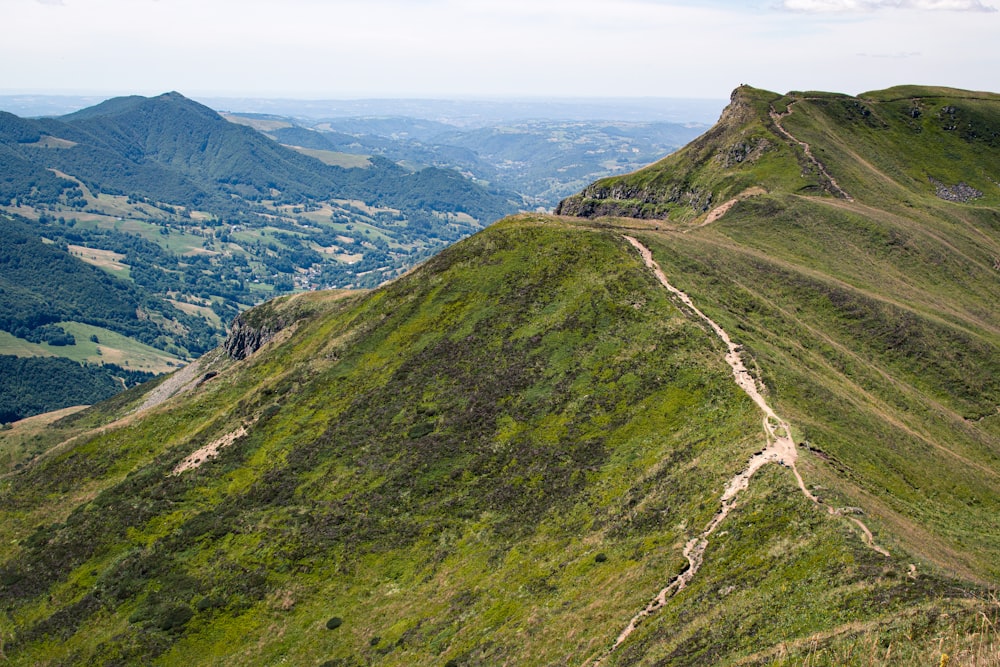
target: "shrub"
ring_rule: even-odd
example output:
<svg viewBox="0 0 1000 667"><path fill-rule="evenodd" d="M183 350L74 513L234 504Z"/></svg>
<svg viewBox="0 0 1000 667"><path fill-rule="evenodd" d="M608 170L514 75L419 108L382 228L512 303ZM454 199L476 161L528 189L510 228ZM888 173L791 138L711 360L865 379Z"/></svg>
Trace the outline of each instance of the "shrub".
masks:
<svg viewBox="0 0 1000 667"><path fill-rule="evenodd" d="M607 556L603 553L598 553L595 557L595 562L599 563L603 563L607 560Z"/></svg>
<svg viewBox="0 0 1000 667"><path fill-rule="evenodd" d="M337 628L341 626L343 622L341 618L336 616L330 618L326 623L326 628L332 630Z"/></svg>
<svg viewBox="0 0 1000 667"><path fill-rule="evenodd" d="M179 629L188 623L194 615L192 609L186 605L181 604L163 608L154 620L157 627L162 630L167 631Z"/></svg>
<svg viewBox="0 0 1000 667"><path fill-rule="evenodd" d="M423 422L425 423L418 424L409 429L408 436L411 439L418 439L430 433L434 430L434 422Z"/></svg>

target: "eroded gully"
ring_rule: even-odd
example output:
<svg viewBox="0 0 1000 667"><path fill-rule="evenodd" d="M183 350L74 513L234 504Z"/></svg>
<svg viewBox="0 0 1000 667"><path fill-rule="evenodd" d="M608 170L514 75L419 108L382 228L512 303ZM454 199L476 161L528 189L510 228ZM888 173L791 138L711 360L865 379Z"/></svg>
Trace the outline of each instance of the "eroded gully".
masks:
<svg viewBox="0 0 1000 667"><path fill-rule="evenodd" d="M643 620L663 607L667 600L688 584L700 568L709 537L734 507L739 494L748 487L751 477L766 463L777 462L791 470L802 493L815 504L821 504L818 498L808 490L796 466L797 452L789 424L777 415L761 394L756 381L746 368L740 355L740 348L719 325L698 309L688 295L670 284L665 274L653 258L650 250L633 237L623 237L638 250L646 265L666 289L680 299L689 310L706 323L725 344L727 349L725 359L731 368L736 383L763 412L763 423L767 446L752 457L744 470L729 480L720 499L720 509L700 534L688 541L682 552L689 566L667 584L629 623L621 632L612 647L592 664L598 665L627 639ZM848 516L862 531L866 543L877 552L888 557L890 553L875 543L872 534L865 524L854 516ZM827 506L828 513L842 516L842 510Z"/></svg>

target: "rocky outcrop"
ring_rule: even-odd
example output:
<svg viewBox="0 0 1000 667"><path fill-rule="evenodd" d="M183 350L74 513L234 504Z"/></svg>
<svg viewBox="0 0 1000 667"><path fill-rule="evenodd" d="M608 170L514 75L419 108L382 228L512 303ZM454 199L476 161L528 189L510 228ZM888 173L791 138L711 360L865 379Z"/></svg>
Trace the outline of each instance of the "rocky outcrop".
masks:
<svg viewBox="0 0 1000 667"><path fill-rule="evenodd" d="M730 102L713 128L671 157L630 175L603 179L592 184L579 193L562 200L554 211L558 215L589 218L608 217L622 217L644 219L688 219L700 216L711 210L724 190L714 186L712 173L719 168L709 163L713 160L725 169L752 164L773 145L763 133L746 132L745 128L760 118L760 110L755 98L761 92L742 86L733 91ZM706 172L706 176L687 177L693 166Z"/></svg>
<svg viewBox="0 0 1000 667"><path fill-rule="evenodd" d="M724 168L731 168L744 162L753 163L771 146L770 142L764 137L756 137L751 139L737 142L720 151L716 158Z"/></svg>
<svg viewBox="0 0 1000 667"><path fill-rule="evenodd" d="M713 195L709 189L687 187L677 184L664 188L647 187L641 188L632 187L621 181L609 187L598 184L591 185L582 192L561 201L555 211L557 215L592 218L607 216L646 219L667 219L671 209L679 205L688 206L696 213L704 213L712 207Z"/></svg>
<svg viewBox="0 0 1000 667"><path fill-rule="evenodd" d="M226 352L233 360L241 360L247 358L269 341L283 328L284 324L281 319L266 319L262 323L258 317L247 317L253 310L237 315L233 322L228 336L223 345Z"/></svg>

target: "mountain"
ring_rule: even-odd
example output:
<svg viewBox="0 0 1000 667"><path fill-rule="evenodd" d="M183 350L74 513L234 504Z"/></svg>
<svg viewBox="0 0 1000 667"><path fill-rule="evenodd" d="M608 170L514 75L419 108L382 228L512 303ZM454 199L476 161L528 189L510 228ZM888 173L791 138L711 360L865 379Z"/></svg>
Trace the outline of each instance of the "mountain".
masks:
<svg viewBox="0 0 1000 667"><path fill-rule="evenodd" d="M43 221L60 218L100 230L125 226L155 242L158 231L177 232L184 242L205 248L212 268L218 271L225 258L246 259L252 265L248 275L266 285L282 288L295 279L314 286L358 282L376 286L380 279L407 269L436 249L516 209L517 200L474 184L453 170L431 168L411 171L378 156L353 169L330 165L271 141L248 127L227 122L215 112L174 92L153 98L133 97L117 98L59 118L31 120L0 113L0 165L10 175L0 189L0 203L12 212ZM273 262L274 250L259 245L279 245L287 262ZM340 252L342 246L354 244L359 252ZM374 268L387 267L366 279ZM365 233L356 239L355 225Z"/></svg>
<svg viewBox="0 0 1000 667"><path fill-rule="evenodd" d="M741 86L717 125L692 145L643 172L592 186L560 210L629 212L659 218L516 215L455 244L404 276L369 293L319 291L275 299L239 315L225 345L176 372L55 422L2 432L3 453L42 452L0 480L0 582L7 613L3 651L10 664L602 664L992 664L998 653L1000 558L1000 331L997 327L1000 187L977 169L997 162L1000 98L986 93L910 87L851 97L818 93L777 94Z"/></svg>
<svg viewBox="0 0 1000 667"><path fill-rule="evenodd" d="M757 92L747 87L737 90L720 123L690 145L657 163L628 175L599 180L561 203L556 212L582 216L619 215L642 218L688 221L733 198L753 195L747 190L760 188L800 194L832 194L849 201L853 192L871 192L882 205L905 202L911 192L938 193L945 198L967 201L981 197L997 183L989 175L995 171L994 151L1000 146L1000 138L992 114L998 95L909 85L852 97L826 93L795 93L785 96Z"/></svg>
<svg viewBox="0 0 1000 667"><path fill-rule="evenodd" d="M402 273L451 242L516 209L517 199L489 190L448 169L409 170L377 155L354 167L333 166L279 144L252 129L225 121L215 112L174 92L151 98L135 96L112 99L58 118L25 119L0 111L0 220L5 236L0 249L6 270L0 281L0 355L48 357L34 362L41 378L58 377L64 367L58 356L87 364L86 372L108 387L123 386L99 367L119 366L114 377L124 378L135 371L160 372L216 346L223 339L226 325L240 310L277 293L323 286L371 287ZM47 380L33 389L30 380L0 390L3 421L91 400L83 386L54 396ZM45 273L50 262L59 272Z"/></svg>

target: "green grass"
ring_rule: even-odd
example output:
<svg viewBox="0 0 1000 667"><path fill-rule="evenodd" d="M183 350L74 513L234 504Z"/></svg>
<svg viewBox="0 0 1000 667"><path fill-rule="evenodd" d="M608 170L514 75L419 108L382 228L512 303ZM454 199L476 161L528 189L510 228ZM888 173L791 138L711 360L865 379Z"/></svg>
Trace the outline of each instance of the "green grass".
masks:
<svg viewBox="0 0 1000 667"><path fill-rule="evenodd" d="M403 664L581 663L601 653L628 621L684 564L679 551L716 513L721 487L761 445L759 412L733 384L716 339L678 309L619 235L528 217L500 224L431 260L420 272L364 297L306 294L254 311L251 322L295 321L293 336L238 364L209 362L220 373L172 408L94 436L4 482L3 558L8 564L35 560L45 575L29 575L8 590L18 639L5 649L12 662L110 660L211 664L312 663L334 660ZM956 628L975 621L977 591L920 557L917 580L908 578L909 544L895 538L889 518L874 510L867 519L897 556L889 561L864 546L852 525L807 502L783 467L767 467L754 479L747 497L711 539L702 570L665 610L648 620L609 664L670 660L683 665L755 656L785 645L842 656L879 635L899 644L924 614L947 609ZM858 419L790 400L780 355L722 313L723 324L742 334L793 427L852 466L851 481L892 478L865 468L834 445ZM681 247L646 237L669 273L699 277L688 289L713 307L699 288L720 249L692 235L704 266L680 272ZM168 473L186 454L243 425L250 433L195 470L174 477ZM933 659L929 626L903 649ZM823 492L831 504L858 504L844 484ZM829 479L810 459L803 464L810 483ZM69 505L57 494L73 489ZM812 434L831 430L830 442ZM31 581L45 594L26 592ZM326 629L334 615L344 624Z"/></svg>
<svg viewBox="0 0 1000 667"><path fill-rule="evenodd" d="M793 199L783 202L789 209L760 216L759 207L773 206L766 200L744 205L716 227L695 235L648 238L667 275L753 355L778 409L825 458L806 458L822 482L860 499L875 503L871 510L897 532L898 545L969 576L997 579L994 555L1000 548L989 522L1000 505L996 436L974 420L994 413L1000 400L996 363L1000 337L990 323L975 315L989 308L996 286L986 267L961 267L964 281L976 280L983 290L970 290L954 276L955 264L935 264L919 257L944 252L928 238L914 238L907 246L913 257L877 256L877 250L885 247L878 234L867 237L856 228L861 219ZM894 230L885 220L867 218L868 229ZM795 229L806 224L816 225L817 231ZM910 261L923 270L903 270ZM916 237L912 223L905 232ZM953 233L953 245L964 241Z"/></svg>
<svg viewBox="0 0 1000 667"><path fill-rule="evenodd" d="M31 343L5 332L0 332L0 353L23 357L40 356L58 356L68 358L76 362L97 364L108 363L154 373L168 372L181 363L178 357L107 329L76 322L59 322L58 326L74 336L77 344L70 346L52 346L47 343ZM97 336L98 342L91 341L91 336Z"/></svg>
<svg viewBox="0 0 1000 667"><path fill-rule="evenodd" d="M202 251L205 239L200 236L190 234L171 228L168 234L161 234L162 226L141 220L129 219L121 219L111 216L92 214L79 214L73 216L82 229L111 229L137 235L148 241L155 243L166 250L181 255Z"/></svg>
<svg viewBox="0 0 1000 667"><path fill-rule="evenodd" d="M310 149L299 147L292 147L297 151L304 154L318 159L326 164L346 168L368 168L371 164L369 156L338 152L328 150Z"/></svg>
<svg viewBox="0 0 1000 667"><path fill-rule="evenodd" d="M933 150L913 146L902 124L885 127L847 96L744 90L726 123L659 167L620 181L654 189L683 183L686 200L642 204L671 217L670 223L521 216L503 221L429 259L419 270L368 294L304 294L276 300L243 315L248 327L282 329L273 342L240 363L212 354L198 370L204 382L166 405L107 427L141 402L141 390L62 420L35 444L80 435L0 483L0 584L7 608L4 651L11 663L278 664L584 664L604 654L635 613L687 565L681 549L714 519L726 484L764 444L760 411L734 384L719 338L674 302L622 236L626 231L646 243L670 280L734 338L799 447L798 468L820 505L805 498L787 467L765 465L712 536L696 576L601 664L940 664L944 654L967 662L996 660L1000 489L1000 335L995 261L1000 237L992 194L970 205L939 201L909 161L937 170ZM808 141L854 202L824 193L822 177L795 147L767 135L770 104L793 112L783 122ZM714 202L761 183L771 192L740 202L716 223L679 233L708 192ZM244 428L248 432L193 471L170 474L185 456ZM889 558L866 546L855 523L826 509L856 506ZM748 161L734 160L758 137L777 142Z"/></svg>
<svg viewBox="0 0 1000 667"><path fill-rule="evenodd" d="M124 515L103 516L104 537L80 550L78 538L99 515L86 509L65 533L66 559L50 564L58 582L96 569L98 578L119 579L110 555L139 547L151 569L109 624L106 614L86 615L68 642L39 642L33 660L73 654L110 657L115 634L140 630L120 621L140 612L166 576L193 580L170 604L191 604L206 596L223 597L227 614L199 614L163 661L183 660L200 652L210 660L252 660L230 652L235 638L253 635L279 620L284 631L257 654L298 662L370 649L371 631L398 645L390 664L474 652L496 622L514 636L527 631L553 588L564 589L568 605L552 617L567 630L587 605L579 595L598 574L611 606L594 618L608 634L637 601L630 581L652 590L662 568L677 566L670 546L713 514L714 469L734 474L757 444L757 415L734 387L710 340L673 307L635 258L621 263L621 239L523 221L509 224L430 262L427 280L405 279L367 299L338 303L333 316L304 322L290 341L213 379L188 406L114 430L41 465L25 477L46 481L29 492L15 479L10 490L27 503L42 502L29 516L40 517L50 488L94 489L103 514L140 488L147 499ZM177 479L165 474L185 454L274 405L282 405L217 460ZM286 591L296 601L288 611L274 611L284 593L245 592L223 572L266 572L267 591ZM477 621L467 630L454 625L450 609L479 585L489 587L490 595L474 595ZM550 656L590 651L594 636L578 636L567 643L557 631L538 650ZM55 610L47 600L27 601L15 615L20 625L35 626ZM366 505L378 522L352 519L351 533L341 533L337 517L347 502ZM345 618L336 643L314 632L334 613ZM417 596L372 594L386 585L421 591ZM183 562L161 550L178 539L187 544ZM79 591L63 584L57 599L80 604ZM24 541L31 519L25 518L7 528ZM711 414L715 427L709 431L687 427ZM249 534L231 523L238 515L257 528ZM642 497L648 517L627 508ZM413 607L421 600L426 621L418 624ZM597 549L610 557L595 573ZM92 460L85 469L70 463L81 456ZM660 468L663 457L673 457L677 468ZM514 640L501 653L520 656ZM173 501L148 504L162 492ZM480 372L503 359L489 377ZM218 539L200 539L207 527ZM289 499L272 507L273 494ZM423 637L409 648L404 637ZM504 575L485 578L498 565Z"/></svg>

